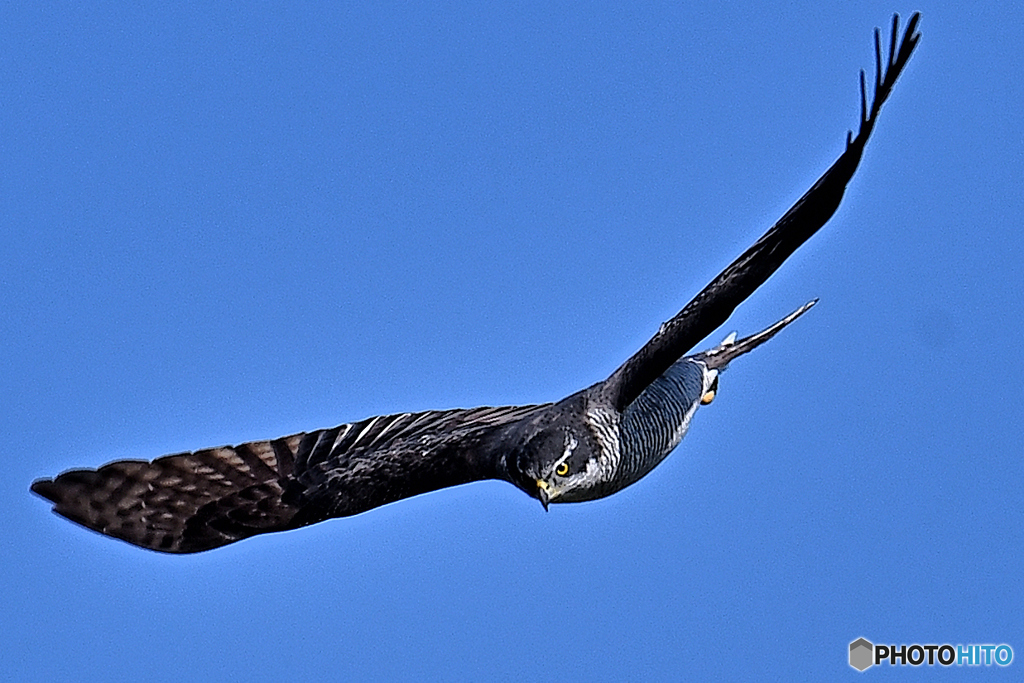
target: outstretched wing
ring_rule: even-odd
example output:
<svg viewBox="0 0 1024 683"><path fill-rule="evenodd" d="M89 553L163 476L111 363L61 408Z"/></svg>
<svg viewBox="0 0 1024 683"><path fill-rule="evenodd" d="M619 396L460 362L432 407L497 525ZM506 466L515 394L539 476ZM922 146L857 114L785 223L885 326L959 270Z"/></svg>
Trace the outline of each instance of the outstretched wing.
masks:
<svg viewBox="0 0 1024 683"><path fill-rule="evenodd" d="M605 383L605 393L616 409L623 410L638 397L643 390L697 343L724 323L738 305L748 297L802 244L823 226L838 208L846 187L856 170L881 108L921 37L915 30L921 15L915 13L911 18L897 51L898 15L894 15L888 58L883 76L879 30L875 29L876 66L874 94L870 112L867 107L863 70L860 76L861 98L860 126L855 139L848 132L846 150L818 180L774 226L709 284L675 316L663 325L657 334L642 348L613 373Z"/></svg>
<svg viewBox="0 0 1024 683"><path fill-rule="evenodd" d="M494 456L486 447L486 435L493 429L532 413L538 406L446 410L382 416L319 431L162 457L153 461L120 460L98 468L66 471L55 478L34 481L31 490L54 503L54 512L93 530L148 549L171 553L190 553L211 549L258 534L297 528L333 517L351 515L410 496L498 475Z"/></svg>

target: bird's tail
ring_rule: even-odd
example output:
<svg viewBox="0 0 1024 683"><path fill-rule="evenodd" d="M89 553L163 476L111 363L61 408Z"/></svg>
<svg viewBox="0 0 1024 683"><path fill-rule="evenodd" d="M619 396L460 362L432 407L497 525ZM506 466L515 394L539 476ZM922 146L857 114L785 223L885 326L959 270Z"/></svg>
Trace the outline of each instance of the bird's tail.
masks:
<svg viewBox="0 0 1024 683"><path fill-rule="evenodd" d="M703 361L709 370L722 370L734 359L752 350L767 341L814 306L818 300L814 299L769 327L745 338L737 340L735 332L731 334L717 346L713 348L696 355L697 359Z"/></svg>

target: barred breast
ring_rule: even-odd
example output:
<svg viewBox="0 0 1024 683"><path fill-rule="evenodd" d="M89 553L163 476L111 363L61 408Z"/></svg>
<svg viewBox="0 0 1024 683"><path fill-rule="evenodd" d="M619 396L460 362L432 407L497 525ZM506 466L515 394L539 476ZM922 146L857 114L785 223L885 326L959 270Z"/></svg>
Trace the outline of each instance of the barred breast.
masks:
<svg viewBox="0 0 1024 683"><path fill-rule="evenodd" d="M624 411L621 424L622 458L616 480L623 487L630 485L648 473L678 445L688 429L693 415L716 373L708 370L704 362L684 357L678 361L644 390Z"/></svg>

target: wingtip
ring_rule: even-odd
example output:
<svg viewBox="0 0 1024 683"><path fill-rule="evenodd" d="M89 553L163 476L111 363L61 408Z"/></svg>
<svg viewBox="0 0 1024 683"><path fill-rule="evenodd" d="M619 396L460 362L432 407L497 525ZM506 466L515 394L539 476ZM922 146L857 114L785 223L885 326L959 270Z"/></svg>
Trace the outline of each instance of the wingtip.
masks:
<svg viewBox="0 0 1024 683"><path fill-rule="evenodd" d="M921 11L914 11L908 22L905 34L907 37L916 41L920 37L920 33L916 33L917 26L921 19L922 15ZM898 19L898 12L896 16Z"/></svg>
<svg viewBox="0 0 1024 683"><path fill-rule="evenodd" d="M54 480L49 478L39 478L32 482L29 488L30 492L52 503L57 503L54 485Z"/></svg>

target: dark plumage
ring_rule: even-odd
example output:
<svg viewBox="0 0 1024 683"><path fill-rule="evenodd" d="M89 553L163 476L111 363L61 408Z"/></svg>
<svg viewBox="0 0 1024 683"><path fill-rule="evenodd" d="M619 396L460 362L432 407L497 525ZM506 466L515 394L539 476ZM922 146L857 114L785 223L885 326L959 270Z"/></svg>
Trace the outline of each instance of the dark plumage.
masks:
<svg viewBox="0 0 1024 683"><path fill-rule="evenodd" d="M153 550L182 554L207 550L257 534L296 528L334 517L347 516L428 491L484 479L506 479L544 504L588 500L607 496L638 480L664 459L681 441L697 408L715 397L719 373L731 360L762 344L810 308L813 301L758 334L736 341L731 337L711 350L683 357L695 344L712 332L835 212L856 169L881 108L917 44L919 14L914 14L901 40L898 35L898 17L894 15L890 48L883 68L879 31L875 30L876 68L873 100L869 109L861 72L861 117L857 135L848 134L845 151L803 197L761 238L708 285L609 378L555 403L530 406L464 409L381 416L320 431L163 457L153 461L121 460L96 469L73 470L32 483L32 491L54 503L54 511L89 528Z"/></svg>

